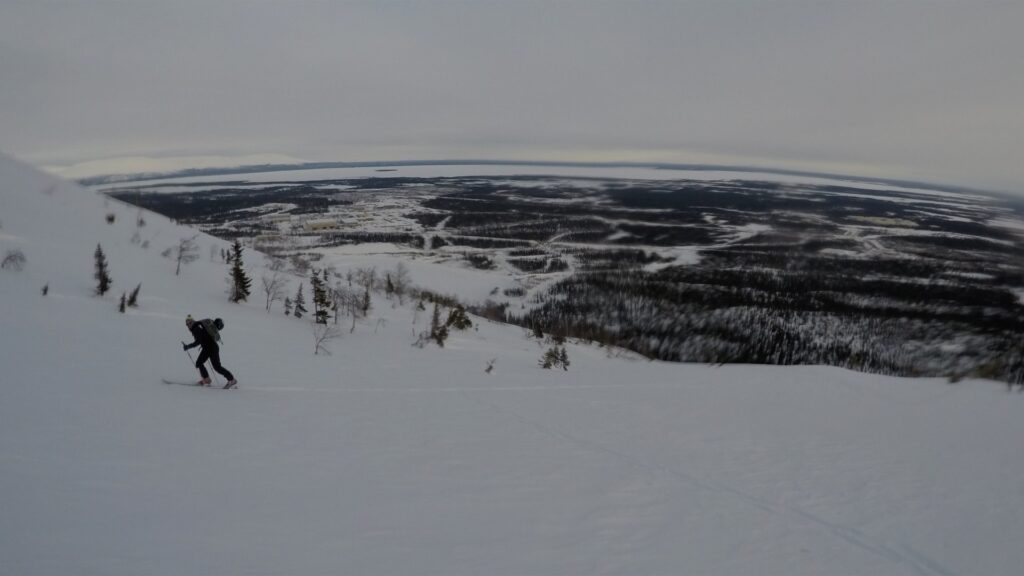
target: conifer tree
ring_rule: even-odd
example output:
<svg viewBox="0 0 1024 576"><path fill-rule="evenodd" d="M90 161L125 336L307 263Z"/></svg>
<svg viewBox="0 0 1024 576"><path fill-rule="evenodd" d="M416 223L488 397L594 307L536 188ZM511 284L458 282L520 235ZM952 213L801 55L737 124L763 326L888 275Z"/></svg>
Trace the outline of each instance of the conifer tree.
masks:
<svg viewBox="0 0 1024 576"><path fill-rule="evenodd" d="M304 304L305 302L303 294L303 287L300 283L294 302L294 306L293 315L297 318L302 318L303 314L307 312Z"/></svg>
<svg viewBox="0 0 1024 576"><path fill-rule="evenodd" d="M231 263L230 280L231 284L230 295L230 301L236 303L242 301L246 301L250 293L251 280L246 274L244 270L242 256L243 250L240 241L236 239L231 250Z"/></svg>
<svg viewBox="0 0 1024 576"><path fill-rule="evenodd" d="M129 295L127 302L127 306L132 307L138 307L138 297L141 287L141 282L132 291Z"/></svg>
<svg viewBox="0 0 1024 576"><path fill-rule="evenodd" d="M310 276L311 290L311 301L314 308L313 313L316 322L318 323L319 309L319 302L320 280L317 269L313 268Z"/></svg>
<svg viewBox="0 0 1024 576"><path fill-rule="evenodd" d="M98 244L94 254L95 262L95 270L94 277L97 281L97 286L95 290L96 295L103 296L110 288L112 281L109 272L107 261L100 245Z"/></svg>
<svg viewBox="0 0 1024 576"><path fill-rule="evenodd" d="M127 299L126 293L123 292L121 297L120 299L119 308L118 308L120 313L125 313L126 307L126 297Z"/></svg>
<svg viewBox="0 0 1024 576"><path fill-rule="evenodd" d="M292 315L292 302L289 297L285 297L283 307L284 305L284 311L285 315Z"/></svg>
<svg viewBox="0 0 1024 576"><path fill-rule="evenodd" d="M565 347L556 346L550 347L544 354L538 363L543 369L549 369L560 366L567 371L569 364L567 353Z"/></svg>
<svg viewBox="0 0 1024 576"><path fill-rule="evenodd" d="M464 307L460 304L451 310L446 323L446 326L454 328L458 330L465 330L472 327L472 323L467 314Z"/></svg>
<svg viewBox="0 0 1024 576"><path fill-rule="evenodd" d="M329 303L325 287L324 282L320 277L318 272L314 269L310 278L314 310L314 321L318 324L326 324L329 316Z"/></svg>
<svg viewBox="0 0 1024 576"><path fill-rule="evenodd" d="M558 364L559 358L557 346L548 349L543 355L539 363L542 368L546 369L550 369Z"/></svg>

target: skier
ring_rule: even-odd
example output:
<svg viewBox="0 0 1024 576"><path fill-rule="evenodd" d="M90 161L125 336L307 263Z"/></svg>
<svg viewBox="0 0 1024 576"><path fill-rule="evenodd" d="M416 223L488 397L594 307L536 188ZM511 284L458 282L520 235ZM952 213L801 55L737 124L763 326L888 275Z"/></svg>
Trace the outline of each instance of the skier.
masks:
<svg viewBox="0 0 1024 576"><path fill-rule="evenodd" d="M226 389L234 387L237 383L230 371L224 368L220 362L218 341L220 340L219 331L224 325L223 321L219 318L213 320L205 319L195 322L190 314L186 319L186 325L195 339L190 345L182 343L185 351L201 345L201 351L195 364L200 372L202 378L197 384L201 386L209 386L211 382L207 370L203 364L209 359L214 369L228 380L224 387Z"/></svg>

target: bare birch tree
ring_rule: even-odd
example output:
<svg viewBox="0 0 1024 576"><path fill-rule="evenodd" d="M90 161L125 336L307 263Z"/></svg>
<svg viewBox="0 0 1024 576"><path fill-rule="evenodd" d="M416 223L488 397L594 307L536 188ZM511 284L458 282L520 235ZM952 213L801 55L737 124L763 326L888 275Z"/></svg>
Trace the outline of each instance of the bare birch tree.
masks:
<svg viewBox="0 0 1024 576"><path fill-rule="evenodd" d="M178 245L171 249L170 256L176 261L176 267L175 276L180 275L180 271L183 264L188 264L195 261L199 258L198 251L198 247L195 240L196 236L181 239Z"/></svg>

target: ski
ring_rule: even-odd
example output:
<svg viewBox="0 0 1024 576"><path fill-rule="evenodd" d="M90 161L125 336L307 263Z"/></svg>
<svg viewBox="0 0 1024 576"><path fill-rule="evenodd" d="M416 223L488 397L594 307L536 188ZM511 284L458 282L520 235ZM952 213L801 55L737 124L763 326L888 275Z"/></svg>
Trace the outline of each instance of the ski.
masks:
<svg viewBox="0 0 1024 576"><path fill-rule="evenodd" d="M162 383L170 385L178 385L187 386L200 387L198 383L194 382L178 381L166 379L161 379Z"/></svg>
<svg viewBox="0 0 1024 576"><path fill-rule="evenodd" d="M161 379L161 383L169 385L179 385L184 386L208 388L213 389L238 389L237 382L235 385L213 386L201 386L195 382L180 381L165 379Z"/></svg>

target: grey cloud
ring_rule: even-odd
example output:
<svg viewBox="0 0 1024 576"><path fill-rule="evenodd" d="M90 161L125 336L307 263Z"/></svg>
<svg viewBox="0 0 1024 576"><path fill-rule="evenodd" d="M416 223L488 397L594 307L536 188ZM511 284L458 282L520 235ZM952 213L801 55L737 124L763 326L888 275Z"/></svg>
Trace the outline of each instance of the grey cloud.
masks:
<svg viewBox="0 0 1024 576"><path fill-rule="evenodd" d="M0 2L0 148L38 162L66 162L115 155L279 152L312 159L365 159L412 150L431 157L527 155L533 150L581 156L613 150L664 155L708 153L726 157L876 167L887 174L1024 190L1024 177L1018 167L1024 129L1024 43L1015 29L1024 18L1021 2L619 1L371 1L69 2Z"/></svg>

